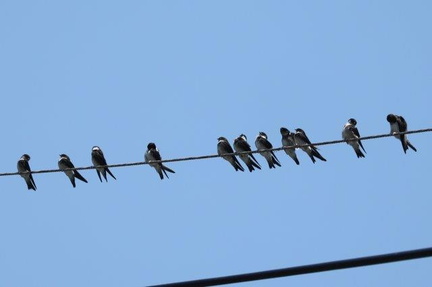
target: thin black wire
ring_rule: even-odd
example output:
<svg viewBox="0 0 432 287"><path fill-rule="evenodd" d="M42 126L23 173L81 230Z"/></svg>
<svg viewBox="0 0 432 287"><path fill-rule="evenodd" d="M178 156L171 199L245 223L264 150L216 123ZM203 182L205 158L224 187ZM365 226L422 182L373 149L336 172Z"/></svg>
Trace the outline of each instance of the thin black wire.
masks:
<svg viewBox="0 0 432 287"><path fill-rule="evenodd" d="M379 139L377 138L391 137L396 135L421 133L428 132L432 132L432 128L425 129L421 129L398 133L388 134L382 134L363 137L357 139L347 140L349 141L364 140ZM330 141L327 141L308 144L301 145L285 146L280 147L276 148L268 149L268 151L278 151L290 148L297 148L311 146L316 146L329 145L341 143L346 143L346 140L334 140ZM197 160L221 157L221 156L217 154L211 155L195 156L171 159L166 159L158 161L154 160L149 163L154 163L176 162ZM133 166L150 164L141 160L140 162L123 163L119 164L113 164L102 166L103 165L96 167L105 167L112 168ZM43 170L30 171L32 174L62 172L64 170L58 169L47 169ZM224 156L231 155L251 154L261 152L257 150L253 150L255 151L237 152L229 154L224 154ZM24 174L29 173L27 172L22 173L18 172L7 172L5 173L0 173L0 176L10 176ZM95 169L95 166L88 166L86 167L78 167L66 169L65 170L83 170Z"/></svg>
<svg viewBox="0 0 432 287"><path fill-rule="evenodd" d="M183 286L192 287L210 286L221 285L245 282L291 276L336 270L351 268L374 265L423 258L428 257L432 257L432 247L421 249L413 250L363 257L342 260L315 264L292 267L258 272L234 275L229 276L212 278L180 282L149 286L152 287L179 287Z"/></svg>

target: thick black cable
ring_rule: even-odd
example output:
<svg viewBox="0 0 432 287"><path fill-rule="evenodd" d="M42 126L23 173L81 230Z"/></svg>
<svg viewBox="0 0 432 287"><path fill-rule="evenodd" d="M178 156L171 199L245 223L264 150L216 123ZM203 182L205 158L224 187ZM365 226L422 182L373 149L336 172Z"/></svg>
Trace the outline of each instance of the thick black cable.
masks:
<svg viewBox="0 0 432 287"><path fill-rule="evenodd" d="M410 134L422 133L427 132L432 132L432 127L427 129L422 129L409 131L400 133L375 135L363 137L356 139L349 140L347 141L364 140L368 140L387 137L391 137L395 135ZM278 151L283 150L289 148L296 148L310 146L318 146L335 144L342 143L346 143L346 140L333 140L331 141L327 141L308 144L301 145L287 146L277 147L279 148L267 149L270 151ZM175 162L197 160L221 157L219 154L215 154L213 155L195 156L179 158L172 159L168 159L157 161L151 161L151 163L160 162L164 163L167 162ZM143 161L139 162L124 163L116 164L112 164L104 166L97 166L100 167L107 167L112 168L133 166L150 164ZM32 174L61 172L64 170L56 169L46 169L44 170L39 170L31 171ZM237 152L230 154L226 154L223 156L230 155L235 155L256 153L260 152L257 150L247 152ZM4 173L0 173L0 177L3 176L8 176L19 175L22 173L16 172L6 172ZM88 166L86 167L77 167L73 168L73 170L84 170L95 169L95 166ZM72 170L72 169L64 169L67 170Z"/></svg>
<svg viewBox="0 0 432 287"><path fill-rule="evenodd" d="M286 268L250 273L213 278L204 279L157 285L153 285L150 287L180 287L184 286L191 287L210 286L230 284L284 277L336 270L351 268L374 265L409 260L428 257L432 257L432 248L423 248L425 249L420 249L370 256L336 261Z"/></svg>

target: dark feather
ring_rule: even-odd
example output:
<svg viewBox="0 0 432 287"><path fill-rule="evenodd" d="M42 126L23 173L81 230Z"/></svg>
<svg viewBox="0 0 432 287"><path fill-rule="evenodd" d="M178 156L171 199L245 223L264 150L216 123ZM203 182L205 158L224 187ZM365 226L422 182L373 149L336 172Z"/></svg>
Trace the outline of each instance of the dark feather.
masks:
<svg viewBox="0 0 432 287"><path fill-rule="evenodd" d="M107 173L108 172L111 176L112 177L116 180L116 178L109 169L109 168L106 167L105 169ZM105 178L107 181L106 177L106 173L105 176Z"/></svg>
<svg viewBox="0 0 432 287"><path fill-rule="evenodd" d="M76 170L74 170L74 177L75 177L82 181L86 183L88 183L88 181Z"/></svg>

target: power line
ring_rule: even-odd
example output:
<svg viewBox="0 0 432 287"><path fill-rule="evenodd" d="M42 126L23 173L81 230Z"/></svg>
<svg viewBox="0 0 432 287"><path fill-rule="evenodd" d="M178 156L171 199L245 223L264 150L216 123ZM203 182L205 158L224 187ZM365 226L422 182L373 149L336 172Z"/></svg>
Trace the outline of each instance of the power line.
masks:
<svg viewBox="0 0 432 287"><path fill-rule="evenodd" d="M149 286L152 287L179 287L184 286L191 287L210 286L221 285L245 282L283 277L321 272L336 270L359 267L403 261L428 257L432 257L432 248L421 249L413 250L363 257L342 260L315 264L264 271L220 277L180 282Z"/></svg>
<svg viewBox="0 0 432 287"><path fill-rule="evenodd" d="M348 140L349 141L364 140L368 140L395 136L393 135L414 134L419 133L432 132L432 128L428 128L426 129L422 129L403 132L391 134L383 134L361 137L356 139ZM276 148L268 149L268 151L278 151L290 148L297 148L311 146L319 146L337 144L342 143L346 143L346 140L330 140L332 141L327 141L308 144L288 146L284 146ZM170 159L166 159L158 161L151 161L151 163L155 163L176 162L198 160L220 157L217 153L212 155L195 156ZM105 167L112 168L133 166L150 164L141 160L140 162L123 163L117 164L112 164L104 166L97 166L100 167ZM57 169L47 169L43 170L30 171L32 174L45 173L63 172L65 170ZM224 154L224 156L231 155L236 155L258 153L261 151L255 150L248 152L237 152L229 154ZM95 166L88 166L84 167L76 167L72 169L64 169L67 170L84 170L95 169ZM0 176L10 176L23 174L18 172L6 172L4 173L0 173Z"/></svg>

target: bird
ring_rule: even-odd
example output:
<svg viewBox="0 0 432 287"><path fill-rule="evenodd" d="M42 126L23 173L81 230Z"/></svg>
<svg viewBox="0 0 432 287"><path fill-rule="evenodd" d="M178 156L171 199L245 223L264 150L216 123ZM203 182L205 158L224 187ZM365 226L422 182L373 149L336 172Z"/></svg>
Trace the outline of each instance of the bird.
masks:
<svg viewBox="0 0 432 287"><path fill-rule="evenodd" d="M342 137L347 143L348 144L352 146L358 158L364 158L365 156L361 150L362 148L365 153L367 153L366 152L361 142L361 140L354 140L352 139L357 139L361 137L358 130L356 126L357 122L354 118L350 118L344 126L342 132Z"/></svg>
<svg viewBox="0 0 432 287"><path fill-rule="evenodd" d="M311 159L314 164L316 161L314 157L316 157L323 161L327 160L320 154L315 146L311 145L307 146L300 147L303 151L307 153ZM295 141L297 145L300 145L311 144L311 143L306 134L301 128L298 128L294 130L296 131L295 135Z"/></svg>
<svg viewBox="0 0 432 287"><path fill-rule="evenodd" d="M247 141L247 139L246 135L242 134L234 140L234 150L237 152L242 152L251 151L251 148ZM256 169L253 168L261 169L260 165L252 153L248 153L250 154L243 154L239 155L240 159L246 164L250 172L251 172Z"/></svg>
<svg viewBox="0 0 432 287"><path fill-rule="evenodd" d="M281 127L280 130L280 132L282 136L281 141L283 146L295 146L295 142L294 133L290 132L287 128L283 127ZM287 148L285 149L284 149L287 155L288 155L294 160L297 165L301 164L300 163L297 157L295 150L295 148Z"/></svg>
<svg viewBox="0 0 432 287"><path fill-rule="evenodd" d="M274 165L281 166L280 162L279 161L273 151L265 151L273 148L272 144L268 141L267 136L264 132L259 132L259 133L256 138L255 143L256 148L260 151L260 153L267 161L270 169L277 167Z"/></svg>
<svg viewBox="0 0 432 287"><path fill-rule="evenodd" d="M155 168L159 175L161 180L165 177L163 175L164 173L167 178L169 178L167 172L167 171L171 173L175 173L175 171L169 168L163 164L159 162L160 163L152 163L149 161L160 160L161 160L161 157L159 151L156 146L155 143L152 142L147 145L147 150L144 157L145 157L145 161L147 164L148 162L151 167Z"/></svg>
<svg viewBox="0 0 432 287"><path fill-rule="evenodd" d="M225 137L219 137L218 140L217 149L218 155L219 155L224 159L228 161L234 168L236 171L241 170L239 171L244 171L244 169L240 163L235 156L236 155L225 155L228 154L234 153L234 152L231 146L228 141Z"/></svg>
<svg viewBox="0 0 432 287"><path fill-rule="evenodd" d="M76 170L72 168L75 168L69 157L65 154L60 154L60 158L58 161L58 165L59 169L63 170L70 180L74 188L76 187L75 178L76 178L86 183L88 183L88 181ZM66 170L69 169L71 170Z"/></svg>
<svg viewBox="0 0 432 287"><path fill-rule="evenodd" d="M390 124L390 133L393 134L396 138L401 140L402 146L405 154L409 147L417 153L417 149L408 141L407 136L406 134L398 135L400 134L394 134L395 133L402 132L406 132L407 130L407 123L405 119L401 116L400 116L393 114L388 114L387 116L387 120Z"/></svg>
<svg viewBox="0 0 432 287"><path fill-rule="evenodd" d="M116 178L111 172L107 166L106 168L107 163L103 154L102 150L97 146L93 146L91 155L93 164L96 168L97 174L102 183L102 179L100 175L101 172L103 176L107 183L107 178L106 173L108 172L116 181Z"/></svg>
<svg viewBox="0 0 432 287"><path fill-rule="evenodd" d="M20 176L23 177L27 185L28 189L28 190L32 190L36 191L37 187L32 176L31 169L29 165L30 156L27 154L23 154L17 163L17 171L21 173Z"/></svg>

